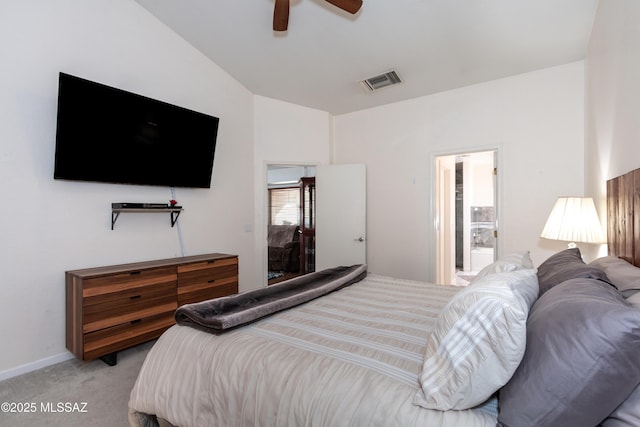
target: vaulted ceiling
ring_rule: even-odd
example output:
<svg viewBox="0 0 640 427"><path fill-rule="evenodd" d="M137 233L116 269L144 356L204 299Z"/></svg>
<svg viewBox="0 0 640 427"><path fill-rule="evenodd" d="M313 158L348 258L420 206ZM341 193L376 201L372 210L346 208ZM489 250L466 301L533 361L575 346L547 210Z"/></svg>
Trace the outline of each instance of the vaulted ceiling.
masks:
<svg viewBox="0 0 640 427"><path fill-rule="evenodd" d="M135 0L142 6L249 89L252 93L338 114L345 113L584 59L599 0L363 0L363 6L357 14L351 15L322 0L291 0L288 32L275 32L272 28L274 0ZM404 82L372 92L365 91L359 81L395 69Z"/></svg>

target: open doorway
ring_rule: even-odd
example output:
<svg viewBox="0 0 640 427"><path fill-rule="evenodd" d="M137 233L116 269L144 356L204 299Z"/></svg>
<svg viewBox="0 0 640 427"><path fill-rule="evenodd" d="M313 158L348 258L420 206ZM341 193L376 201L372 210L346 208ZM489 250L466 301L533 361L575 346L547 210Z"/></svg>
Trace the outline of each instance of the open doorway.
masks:
<svg viewBox="0 0 640 427"><path fill-rule="evenodd" d="M483 267L493 262L497 252L497 214L496 197L497 191L496 166L497 150L436 156L436 181L435 185L437 225L436 230L436 282L442 284L467 285Z"/></svg>
<svg viewBox="0 0 640 427"><path fill-rule="evenodd" d="M267 231L268 257L267 261L268 269L268 284L271 285L297 276L315 271L315 166L306 165L268 164L267 169L267 192L268 210Z"/></svg>

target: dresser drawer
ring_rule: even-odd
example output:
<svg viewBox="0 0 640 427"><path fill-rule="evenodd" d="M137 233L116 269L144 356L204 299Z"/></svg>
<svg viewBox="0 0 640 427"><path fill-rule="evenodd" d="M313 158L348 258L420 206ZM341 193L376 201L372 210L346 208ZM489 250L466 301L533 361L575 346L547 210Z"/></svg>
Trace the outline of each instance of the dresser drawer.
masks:
<svg viewBox="0 0 640 427"><path fill-rule="evenodd" d="M211 283L206 282L193 284L189 286L179 287L177 297L179 306L184 304L198 302L229 295L238 293L238 285L237 276L223 279L218 279Z"/></svg>
<svg viewBox="0 0 640 427"><path fill-rule="evenodd" d="M238 265L237 258L222 259L183 265L178 267L178 284L177 289L178 305L206 300L222 296L233 294L238 292Z"/></svg>
<svg viewBox="0 0 640 427"><path fill-rule="evenodd" d="M118 351L150 340L159 336L167 329L175 323L173 309L172 311L142 319L120 324L93 332L84 334L84 345L83 360L90 360L100 356Z"/></svg>
<svg viewBox="0 0 640 427"><path fill-rule="evenodd" d="M170 267L133 270L127 272L84 279L82 290L82 296L84 299L101 296L107 300L115 294L118 299L117 293L125 292L162 284L172 283L175 285L177 278L177 268L174 266Z"/></svg>
<svg viewBox="0 0 640 427"><path fill-rule="evenodd" d="M237 258L228 258L226 259L220 259L182 265L178 267L178 287L185 286L189 286L196 283L209 282L215 280L238 276L238 265Z"/></svg>
<svg viewBox="0 0 640 427"><path fill-rule="evenodd" d="M94 331L127 322L136 320L177 309L176 298L176 289L175 282L168 282L124 291L117 293L100 295L84 299L83 304L83 333Z"/></svg>

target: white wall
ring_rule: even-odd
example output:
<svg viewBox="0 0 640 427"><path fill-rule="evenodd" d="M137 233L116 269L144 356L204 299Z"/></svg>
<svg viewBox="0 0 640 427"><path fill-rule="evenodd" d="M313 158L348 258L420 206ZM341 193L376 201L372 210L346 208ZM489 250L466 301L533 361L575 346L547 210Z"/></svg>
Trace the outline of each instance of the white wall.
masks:
<svg viewBox="0 0 640 427"><path fill-rule="evenodd" d="M263 287L266 255L265 187L267 163L316 164L330 163L367 163L368 180L368 261L372 272L419 279L430 279L429 259L433 259L430 210L433 154L500 148L503 252L529 247L537 263L564 245L543 241L537 237L558 194L579 194L584 190L583 135L584 77L581 62L331 118L328 113L249 94L247 90L131 0L32 0L0 4L0 179L2 190L0 265L3 272L0 323L6 326L1 333L0 375L54 362L69 356L64 347L64 270L181 255L177 228L170 228L164 215L123 215L111 232L109 207L112 201L167 202L170 189L56 181L52 180L58 71L63 71L217 116L221 118L212 190L177 190L176 197L186 209L179 220L186 255L218 251L240 254L240 290ZM638 4L633 0L601 3L589 57L590 125L588 169L600 164L592 159L606 150L612 176L637 166L637 138L618 138L619 134L638 136L632 113L638 110L638 56L632 48L640 39L631 24L638 21ZM613 36L621 18L626 24L624 36Z"/></svg>
<svg viewBox="0 0 640 427"><path fill-rule="evenodd" d="M261 279L252 284L252 288L258 288L266 285L267 277L267 245L266 241L267 217L267 164L317 165L330 163L330 115L326 112L260 96L255 96L254 108L255 112L255 200L256 211L255 250L257 255Z"/></svg>
<svg viewBox="0 0 640 427"><path fill-rule="evenodd" d="M438 154L478 151L497 147L500 152L499 179L501 254L520 249L530 249L535 263L539 263L557 250L566 247L563 243L540 240L539 235L556 198L561 195L583 195L584 185L584 62L577 62L566 65L458 89L412 100L338 116L334 120L335 143L334 154L336 163L364 162L367 167L367 261L371 272L420 280L432 280L435 276L432 264L435 238L432 233L431 199L433 155Z"/></svg>
<svg viewBox="0 0 640 427"><path fill-rule="evenodd" d="M613 178L640 167L640 81L638 77L640 73L640 3L636 0L601 0L599 6L590 40L586 65L587 85L586 186L588 194L594 198L604 224L606 219L606 180Z"/></svg>
<svg viewBox="0 0 640 427"><path fill-rule="evenodd" d="M129 0L31 0L2 2L0 9L0 180L2 187L0 266L2 271L0 313L2 351L0 355L0 378L9 367L15 372L69 357L65 349L64 271L72 269L177 256L181 255L178 230L182 232L185 254L220 252L239 254L240 262L240 289L248 287L257 281L254 228L253 95L237 82L134 2ZM179 219L179 228L170 228L168 215L160 214L121 214L113 232L110 228L110 203L118 201L167 202L171 197L169 188L70 182L53 180L53 169L58 75L60 71L121 88L219 117L220 123L212 189L176 189L176 198L186 209Z"/></svg>

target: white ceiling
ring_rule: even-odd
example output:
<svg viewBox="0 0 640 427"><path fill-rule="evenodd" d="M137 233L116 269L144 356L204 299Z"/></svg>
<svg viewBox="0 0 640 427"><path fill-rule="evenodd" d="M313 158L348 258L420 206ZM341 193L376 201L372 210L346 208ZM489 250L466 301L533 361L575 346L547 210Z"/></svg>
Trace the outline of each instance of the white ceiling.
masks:
<svg viewBox="0 0 640 427"><path fill-rule="evenodd" d="M340 114L584 59L599 0L365 0L357 15L351 15L322 0L291 0L288 32L278 33L272 30L274 0L135 0L249 89L252 93L330 112ZM380 74L394 68L405 82L367 94L359 84L360 80Z"/></svg>

